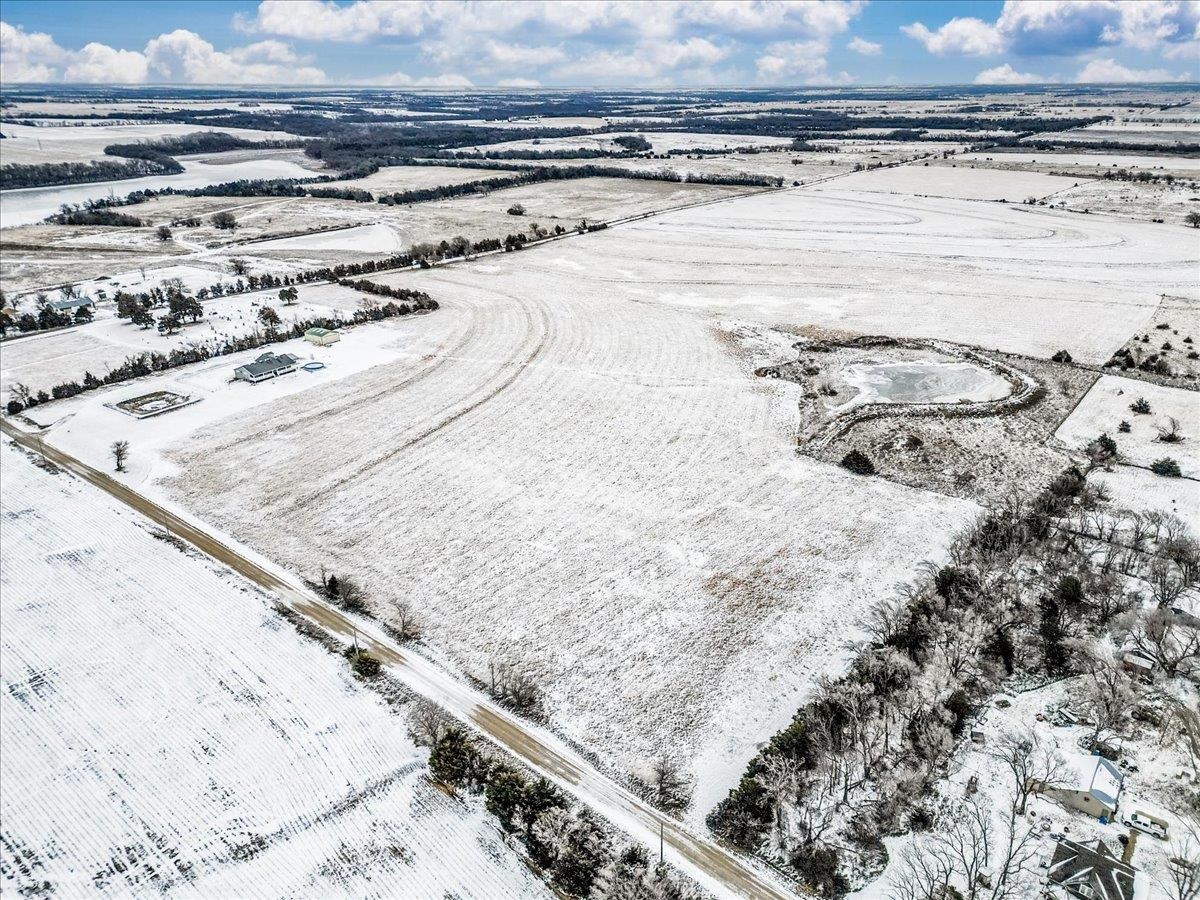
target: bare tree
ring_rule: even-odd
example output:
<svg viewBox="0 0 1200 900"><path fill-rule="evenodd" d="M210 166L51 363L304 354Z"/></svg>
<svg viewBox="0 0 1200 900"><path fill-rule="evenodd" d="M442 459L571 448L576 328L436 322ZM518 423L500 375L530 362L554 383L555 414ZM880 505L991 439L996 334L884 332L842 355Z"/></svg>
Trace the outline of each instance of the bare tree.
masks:
<svg viewBox="0 0 1200 900"><path fill-rule="evenodd" d="M394 629L400 640L405 641L417 640L421 637L422 631L421 624L411 603L405 599L397 599L392 602L393 615L395 623Z"/></svg>
<svg viewBox="0 0 1200 900"><path fill-rule="evenodd" d="M124 464L128 457L130 446L128 440L119 440L112 443L110 450L114 460L115 467L115 471L120 472L124 472L125 468Z"/></svg>
<svg viewBox="0 0 1200 900"><path fill-rule="evenodd" d="M440 741L454 721L438 706L424 699L419 699L412 704L409 714L409 731L414 743L418 746L433 747Z"/></svg>
<svg viewBox="0 0 1200 900"><path fill-rule="evenodd" d="M1128 638L1139 653L1154 661L1167 677L1173 678L1178 674L1187 674L1200 666L1200 630L1169 610L1161 608L1147 611L1136 611L1130 614L1128 620Z"/></svg>
<svg viewBox="0 0 1200 900"><path fill-rule="evenodd" d="M892 883L893 895L900 900L943 900L954 895L969 900L1012 900L1030 896L1028 883L1037 844L1036 833L1024 823L1011 804L1004 818L1003 833L998 835L992 809L970 800L950 812L940 821L938 832L915 843L911 851L902 861Z"/></svg>
<svg viewBox="0 0 1200 900"><path fill-rule="evenodd" d="M1188 581L1183 570L1171 560L1162 556L1156 556L1151 564L1147 579L1151 585L1152 597L1160 609L1173 605L1188 587Z"/></svg>
<svg viewBox="0 0 1200 900"><path fill-rule="evenodd" d="M1096 740L1104 731L1120 731L1136 699L1136 694L1130 681L1123 671L1110 660L1093 655L1090 660L1085 682L1083 705L1093 725L1092 740Z"/></svg>
<svg viewBox="0 0 1200 900"><path fill-rule="evenodd" d="M32 394L31 390L25 385L19 382L14 382L10 390L11 397L18 402L24 407L29 405Z"/></svg>
<svg viewBox="0 0 1200 900"><path fill-rule="evenodd" d="M1176 418L1168 416L1165 425L1155 425L1157 441L1169 443L1181 443L1184 439L1180 432L1180 423Z"/></svg>
<svg viewBox="0 0 1200 900"><path fill-rule="evenodd" d="M649 783L652 793L651 801L663 811L675 812L685 809L690 802L690 782L680 771L679 764L673 759L663 756L656 759L651 766Z"/></svg>
<svg viewBox="0 0 1200 900"><path fill-rule="evenodd" d="M1166 878L1159 878L1170 900L1200 900L1200 823L1193 820L1182 822L1169 846L1166 868Z"/></svg>
<svg viewBox="0 0 1200 900"><path fill-rule="evenodd" d="M1010 775L1014 809L1018 815L1024 815L1030 796L1062 783L1068 774L1066 762L1054 747L1044 744L1039 733L1034 732L1023 735L1003 735L989 754L1005 766Z"/></svg>
<svg viewBox="0 0 1200 900"><path fill-rule="evenodd" d="M250 264L244 259L235 257L229 260L229 266L232 273L237 276L247 276L250 272Z"/></svg>

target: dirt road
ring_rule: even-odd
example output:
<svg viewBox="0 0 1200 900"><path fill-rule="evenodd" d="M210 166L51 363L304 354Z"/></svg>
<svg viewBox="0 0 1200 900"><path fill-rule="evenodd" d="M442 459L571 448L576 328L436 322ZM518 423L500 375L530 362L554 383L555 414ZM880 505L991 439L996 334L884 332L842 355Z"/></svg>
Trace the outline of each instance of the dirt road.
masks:
<svg viewBox="0 0 1200 900"><path fill-rule="evenodd" d="M47 460L87 481L257 585L343 641L357 637L359 644L382 660L392 674L409 686L526 763L634 838L650 847L657 847L661 835L666 857L718 896L789 899L793 894L748 862L684 828L596 771L589 763L549 732L519 719L419 655L405 651L370 622L352 619L324 602L285 575L273 571L213 536L202 526L173 513L106 474L45 443L39 435L29 434L3 419L0 430L23 447L42 454Z"/></svg>

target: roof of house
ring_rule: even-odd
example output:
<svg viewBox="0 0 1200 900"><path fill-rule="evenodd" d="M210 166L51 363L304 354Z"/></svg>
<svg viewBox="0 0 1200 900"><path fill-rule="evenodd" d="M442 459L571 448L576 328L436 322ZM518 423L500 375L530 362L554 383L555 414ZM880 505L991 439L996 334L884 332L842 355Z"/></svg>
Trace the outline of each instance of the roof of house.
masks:
<svg viewBox="0 0 1200 900"><path fill-rule="evenodd" d="M337 333L332 330L320 327L315 327L308 329L305 333L306 337L310 335L319 337L327 335L331 333Z"/></svg>
<svg viewBox="0 0 1200 900"><path fill-rule="evenodd" d="M60 311L68 309L75 309L80 307L93 305L93 301L89 298L75 298L56 301L51 301L49 305L54 309Z"/></svg>
<svg viewBox="0 0 1200 900"><path fill-rule="evenodd" d="M251 375L260 375L279 370L295 364L299 361L298 357L288 353L277 355L269 352L260 355L255 361L238 367L235 371L244 371Z"/></svg>
<svg viewBox="0 0 1200 900"><path fill-rule="evenodd" d="M1099 755L1072 754L1067 757L1073 775L1065 786L1069 789L1089 793L1112 810L1116 808L1118 796L1122 787L1124 776L1113 761Z"/></svg>
<svg viewBox="0 0 1200 900"><path fill-rule="evenodd" d="M1136 869L1118 858L1102 840L1097 840L1094 848L1065 838L1057 842L1048 874L1050 883L1061 886L1073 895L1091 900L1133 900L1135 891Z"/></svg>

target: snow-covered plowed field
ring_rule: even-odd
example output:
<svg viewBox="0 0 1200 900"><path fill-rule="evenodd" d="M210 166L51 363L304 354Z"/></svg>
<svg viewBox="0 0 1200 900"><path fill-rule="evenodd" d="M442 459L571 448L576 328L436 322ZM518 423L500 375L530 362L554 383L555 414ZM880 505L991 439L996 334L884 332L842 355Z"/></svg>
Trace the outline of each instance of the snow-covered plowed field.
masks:
<svg viewBox="0 0 1200 900"><path fill-rule="evenodd" d="M940 197L969 200L1024 202L1030 196L1041 199L1078 185L1078 180L1032 172L993 170L981 176L978 170L960 163L943 163L936 161L927 164L917 164L853 173L838 181L837 188L843 189L920 197Z"/></svg>
<svg viewBox="0 0 1200 900"><path fill-rule="evenodd" d="M862 190L848 190L849 177L808 188L765 194L658 216L600 235L593 250L578 255L579 275L611 282L612 289L642 303L692 309L795 326L812 325L870 333L943 338L1006 351L1045 356L1066 348L1076 360L1101 364L1152 316L1161 294L1196 296L1194 230L1011 204L985 204L953 199L882 195L869 191L870 180L859 180ZM986 180L991 172L973 170L971 176Z"/></svg>
<svg viewBox="0 0 1200 900"><path fill-rule="evenodd" d="M480 807L454 801L427 782L424 755L406 738L404 720L356 682L343 661L299 635L248 587L160 540L107 496L65 474L41 472L5 441L0 486L4 551L0 585L4 629L0 642L0 833L0 885L6 895L234 897L549 897L549 893L507 846Z"/></svg>
<svg viewBox="0 0 1200 900"><path fill-rule="evenodd" d="M425 618L430 646L477 676L487 676L489 661L525 662L545 685L553 726L621 768L638 766L660 752L678 752L701 776L697 808L703 812L735 781L757 744L786 723L814 679L833 670L871 603L892 593L923 559L937 557L976 506L853 474L794 454L794 385L753 378L754 360L737 355L707 316L679 306L640 302L643 261L593 257L607 245L586 237L473 263L378 279L428 290L441 304L402 359L207 426L168 454L180 473L163 485L172 498L269 556L312 575L321 567L359 579L385 613L390 599L409 598Z"/></svg>

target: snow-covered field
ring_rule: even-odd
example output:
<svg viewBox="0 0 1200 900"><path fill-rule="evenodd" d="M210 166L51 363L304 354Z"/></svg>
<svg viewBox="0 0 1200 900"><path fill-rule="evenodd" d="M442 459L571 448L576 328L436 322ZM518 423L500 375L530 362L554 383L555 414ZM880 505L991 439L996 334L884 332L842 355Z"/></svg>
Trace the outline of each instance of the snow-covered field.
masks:
<svg viewBox="0 0 1200 900"><path fill-rule="evenodd" d="M313 171L289 159L271 158L253 158L227 163L193 157L182 157L180 161L184 171L177 174L151 176L113 181L8 190L0 193L0 227L9 228L39 222L58 211L61 206L83 204L90 200L125 196L134 191L148 190L197 188L245 179L305 178L313 175Z"/></svg>
<svg viewBox="0 0 1200 900"><path fill-rule="evenodd" d="M200 132L220 132L251 141L282 140L295 139L294 135L278 131L263 131L228 127L187 124L87 124L55 126L32 126L5 122L3 130L5 136L3 165L81 162L115 158L105 156L104 149L108 145L145 142Z"/></svg>
<svg viewBox="0 0 1200 900"><path fill-rule="evenodd" d="M647 304L584 269L592 244L578 238L538 250L386 281L429 289L443 307L420 320L402 358L157 442L154 432L203 413L207 401L153 420L132 443L150 453L161 447L178 475L156 486L142 480L163 469L134 467L131 479L176 501L277 560L310 573L322 564L358 577L378 601L409 596L426 619L430 643L451 662L483 676L490 660L525 661L546 685L554 725L588 747L612 752L613 766L631 768L664 751L677 752L702 775L697 807L703 812L735 781L757 743L785 724L815 678L836 668L864 610L945 543L976 510L971 504L855 476L793 454L791 386L765 387L716 335L706 314ZM95 460L113 437L81 411L50 431L49 440ZM131 420L105 409L126 430ZM897 534L896 509L907 521Z"/></svg>
<svg viewBox="0 0 1200 900"><path fill-rule="evenodd" d="M1134 155L1109 152L1075 153L1042 151L1038 152L1012 152L993 150L965 153L955 157L956 161L991 162L997 165L1014 164L1035 164L1056 170L1069 171L1076 169L1085 171L1122 168L1133 171L1145 170L1154 173L1181 175L1200 174L1200 160L1192 157L1161 155Z"/></svg>
<svg viewBox="0 0 1200 900"><path fill-rule="evenodd" d="M1200 534L1200 486L1194 482L1162 477L1146 470L1130 466L1116 466L1111 471L1097 470L1088 477L1091 482L1102 484L1112 499L1113 506L1139 512L1154 512L1175 516L1187 525L1193 534Z"/></svg>
<svg viewBox="0 0 1200 900"><path fill-rule="evenodd" d="M1103 376L1092 388L1056 433L1055 437L1073 447L1081 448L1105 432L1117 441L1119 455L1133 464L1147 466L1157 459L1168 457L1176 459L1185 476L1200 477L1200 393L1184 389L1161 386L1118 376ZM1169 417L1178 421L1182 442L1165 443L1158 439L1158 429L1167 427ZM1137 399L1146 399L1152 410L1147 414L1136 414L1129 408ZM1178 492L1196 494L1198 487L1194 481L1174 482ZM1129 433L1120 433L1117 428L1122 420L1131 424Z"/></svg>
<svg viewBox="0 0 1200 900"><path fill-rule="evenodd" d="M792 326L806 325L903 336L936 337L1047 357L1064 348L1080 361L1103 362L1151 317L1161 294L1195 294L1195 246L1192 231L1019 205L983 204L953 199L894 197L843 188L850 176L810 188L760 195L654 217L600 235L596 253L581 254L574 265L644 304L709 311ZM964 170L984 182L992 172ZM857 184L871 185L866 175Z"/></svg>
<svg viewBox="0 0 1200 900"><path fill-rule="evenodd" d="M614 141L620 137L641 136L651 143L653 153L664 153L675 151L735 149L741 147L785 147L791 144L791 138L754 135L711 133L667 132L639 132L629 131L567 137L543 138L501 142L467 149L490 151L523 150L538 150L543 151L584 148L592 150L618 151L624 149Z"/></svg>
<svg viewBox="0 0 1200 900"><path fill-rule="evenodd" d="M552 896L503 841L481 805L452 799L427 782L425 754L408 740L404 719L356 681L343 661L298 635L264 597L230 575L180 551L100 492L67 475L42 472L6 442L0 451L4 554L0 574L4 629L0 644L0 738L1 885L5 894L49 894L66 897L171 895L176 897L305 896L516 898Z"/></svg>
<svg viewBox="0 0 1200 900"><path fill-rule="evenodd" d="M1160 146L1167 150L1180 145L1191 145L1200 143L1200 123L1153 123L1134 121L1104 122L1064 131L1039 134L1027 140L1058 140L1083 144L1106 142L1121 144L1152 145Z"/></svg>
<svg viewBox="0 0 1200 900"><path fill-rule="evenodd" d="M748 197L674 213L520 253L426 272L381 276L391 284L428 289L443 308L419 320L401 356L355 374L214 421L209 401L148 421L135 444L171 465L136 467L130 477L192 510L265 554L310 573L322 564L358 575L379 602L406 595L424 612L432 644L452 663L484 675L490 660L520 660L533 668L547 688L553 723L559 730L631 768L662 751L678 751L699 774L698 812L720 799L758 743L786 723L816 675L834 671L866 608L940 548L975 513L972 505L845 472L793 454L795 386L752 379L752 368L778 359L736 351L719 336L732 322L773 323L943 338L1046 355L1064 347L1078 358L1104 359L1151 316L1159 294L1190 276L1188 244L1128 223L1032 208L944 199L899 199L831 184L825 188ZM101 464L110 438L97 416L79 412L51 430L49 439ZM143 479L173 470L176 476L153 485Z"/></svg>
<svg viewBox="0 0 1200 900"><path fill-rule="evenodd" d="M328 232L309 234L254 243L246 248L251 252L273 250L350 250L355 252L388 255L398 252L403 246L395 230L382 223L333 230Z"/></svg>
<svg viewBox="0 0 1200 900"><path fill-rule="evenodd" d="M918 164L851 174L838 181L838 188L921 197L943 197L956 199L1021 202L1031 195L1040 199L1075 186L1076 180L1029 172L995 170L987 172L984 178L977 171L960 163L946 164L932 162L927 165Z"/></svg>

